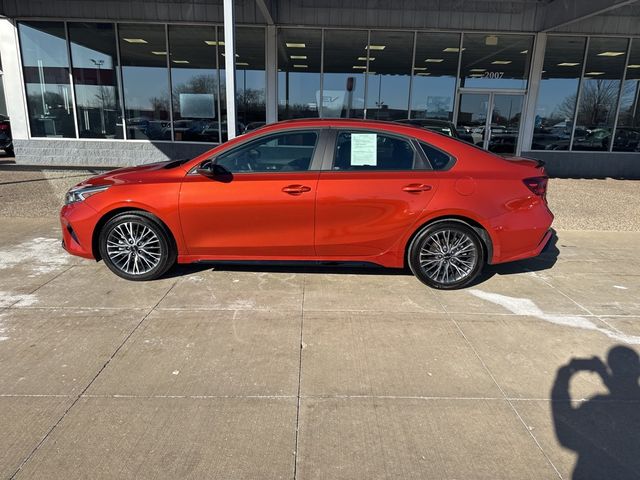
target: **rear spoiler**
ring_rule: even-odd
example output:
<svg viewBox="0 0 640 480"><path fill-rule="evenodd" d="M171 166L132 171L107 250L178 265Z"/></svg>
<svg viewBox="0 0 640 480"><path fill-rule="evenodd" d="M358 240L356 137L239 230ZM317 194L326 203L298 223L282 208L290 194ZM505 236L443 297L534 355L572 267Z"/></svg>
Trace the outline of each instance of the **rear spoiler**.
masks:
<svg viewBox="0 0 640 480"><path fill-rule="evenodd" d="M510 156L503 156L504 159L513 162L535 162L536 164L536 168L539 168L544 167L545 163L544 161L539 159L533 158L522 157Z"/></svg>

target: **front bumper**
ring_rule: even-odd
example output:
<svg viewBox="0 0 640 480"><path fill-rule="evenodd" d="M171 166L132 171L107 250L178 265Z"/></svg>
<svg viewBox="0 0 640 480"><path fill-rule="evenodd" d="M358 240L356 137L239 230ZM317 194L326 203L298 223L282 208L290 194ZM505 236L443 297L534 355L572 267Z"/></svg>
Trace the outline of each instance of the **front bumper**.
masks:
<svg viewBox="0 0 640 480"><path fill-rule="evenodd" d="M62 246L68 253L85 258L91 259L95 258L93 254L93 234L97 221L98 213L84 202L77 203L63 206L60 213L60 220L62 232Z"/></svg>

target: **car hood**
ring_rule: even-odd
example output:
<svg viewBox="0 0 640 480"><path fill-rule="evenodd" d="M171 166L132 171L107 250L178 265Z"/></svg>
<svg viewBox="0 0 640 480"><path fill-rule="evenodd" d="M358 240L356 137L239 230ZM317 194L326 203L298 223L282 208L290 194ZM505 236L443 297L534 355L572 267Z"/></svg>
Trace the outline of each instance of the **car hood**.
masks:
<svg viewBox="0 0 640 480"><path fill-rule="evenodd" d="M132 167L122 168L110 171L103 174L92 177L77 185L81 186L116 185L147 182L157 178L164 177L185 163L188 160L173 160L171 161L160 162Z"/></svg>

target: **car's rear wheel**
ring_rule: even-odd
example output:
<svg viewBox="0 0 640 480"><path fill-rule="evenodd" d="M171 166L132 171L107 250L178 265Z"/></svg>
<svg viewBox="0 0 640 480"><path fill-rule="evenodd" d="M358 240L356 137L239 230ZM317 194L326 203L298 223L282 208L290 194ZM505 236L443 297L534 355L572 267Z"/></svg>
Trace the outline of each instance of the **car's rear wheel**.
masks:
<svg viewBox="0 0 640 480"><path fill-rule="evenodd" d="M176 252L168 230L153 215L142 212L119 214L108 221L101 230L99 238L99 246L100 254L106 265L117 275L128 280L134 280L138 281L155 279L163 275L176 261Z"/></svg>
<svg viewBox="0 0 640 480"><path fill-rule="evenodd" d="M408 263L411 270L418 279L429 286L438 289L455 289L462 288L470 284L482 270L485 260L484 250L480 239L473 229L462 222L450 221L444 221L429 225L416 235L410 246L408 254Z"/></svg>

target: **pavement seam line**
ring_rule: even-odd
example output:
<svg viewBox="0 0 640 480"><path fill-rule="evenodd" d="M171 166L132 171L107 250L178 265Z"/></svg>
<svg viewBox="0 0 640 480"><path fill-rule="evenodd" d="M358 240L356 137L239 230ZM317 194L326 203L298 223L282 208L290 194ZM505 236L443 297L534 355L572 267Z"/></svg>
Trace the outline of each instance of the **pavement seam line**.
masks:
<svg viewBox="0 0 640 480"><path fill-rule="evenodd" d="M626 335L626 333L619 329L602 318L602 316L594 313L586 307L581 304L566 293L564 291L548 282L545 278L539 275L534 271L531 272L535 274L534 275L546 284L557 291L586 312L589 315L583 315L597 318L600 321L619 334ZM626 315L631 317L634 315Z"/></svg>
<svg viewBox="0 0 640 480"><path fill-rule="evenodd" d="M50 279L41 285L38 286L32 290L27 293L27 295L34 295L37 291L53 281L71 269L74 265L69 265L67 268L55 275ZM7 309L13 309L15 305L22 301L24 299L19 299L9 305L2 308ZM45 306L40 308L46 308ZM18 306L17 308L22 308Z"/></svg>
<svg viewBox="0 0 640 480"><path fill-rule="evenodd" d="M502 394L504 399L516 415L525 430L533 440L547 461L552 467L560 479L564 479L562 475L551 459L547 454L535 436L528 427L526 423L509 398L501 387L492 373L475 348L469 340L455 319L451 318L456 327L476 356L496 386Z"/></svg>
<svg viewBox="0 0 640 480"><path fill-rule="evenodd" d="M542 454L561 480L563 480L563 476L542 447L537 439L529 429L526 423L519 413L506 393L501 387L492 373L464 332L443 303L437 295L434 295L443 309L455 326L458 331L480 362L482 366L496 386L509 406L517 417L527 433L537 446Z"/></svg>
<svg viewBox="0 0 640 480"><path fill-rule="evenodd" d="M304 309L305 301L306 279L306 273L303 278L302 292L300 332L299 343L299 366L298 377L297 398L296 415L294 453L294 457L293 480L297 480L298 453L299 447L299 422L300 416L301 394L302 363L302 359L304 343L303 341L304 325Z"/></svg>
<svg viewBox="0 0 640 480"><path fill-rule="evenodd" d="M47 432L11 475L8 479L13 480L24 467L29 462L71 410L79 401L103 371L131 337L139 328L142 324L169 293L179 281L177 279L160 299L143 317L134 327L109 357L96 374L76 397L73 401L65 410L61 416Z"/></svg>

